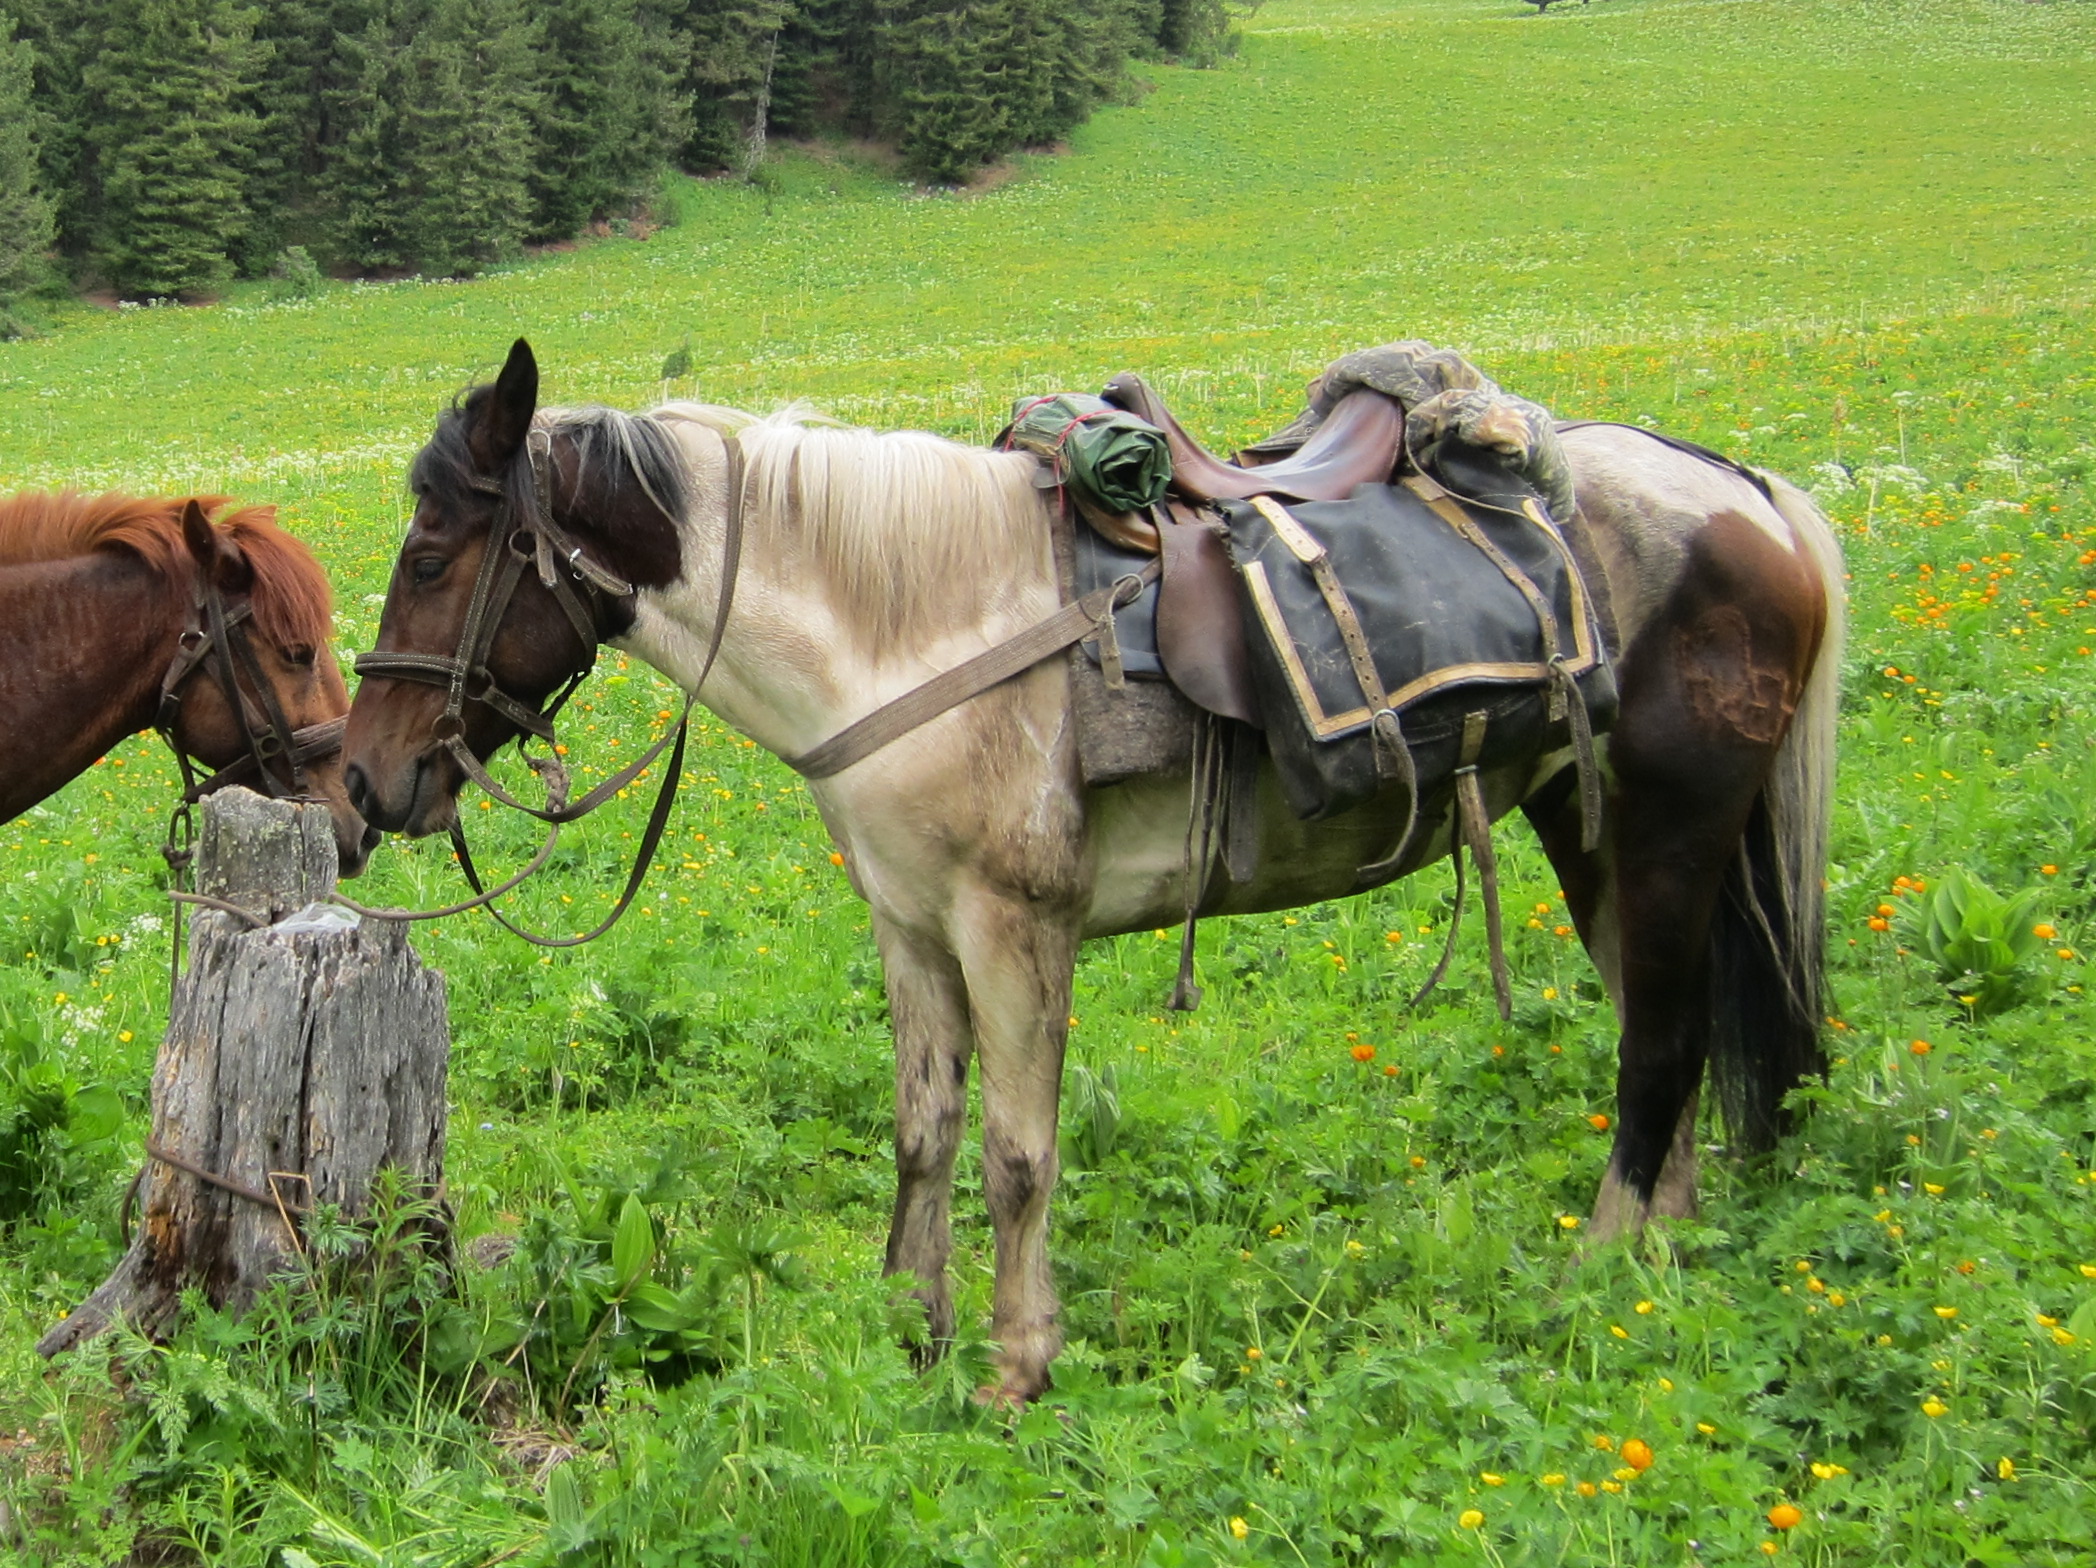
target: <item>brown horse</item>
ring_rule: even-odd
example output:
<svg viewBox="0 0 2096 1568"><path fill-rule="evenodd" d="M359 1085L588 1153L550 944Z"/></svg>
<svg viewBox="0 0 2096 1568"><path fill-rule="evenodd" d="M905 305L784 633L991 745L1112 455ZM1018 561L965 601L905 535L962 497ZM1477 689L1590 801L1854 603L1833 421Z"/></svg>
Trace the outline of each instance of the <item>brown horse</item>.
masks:
<svg viewBox="0 0 2096 1568"><path fill-rule="evenodd" d="M332 607L326 578L309 550L275 525L273 507L241 507L211 523L208 516L230 504L224 497L146 498L64 492L0 498L0 822L10 819L56 791L126 735L159 726L181 754L259 789L323 796L329 805L343 876L357 875L377 837L349 804L331 724L347 712L348 695L330 644Z"/></svg>
<svg viewBox="0 0 2096 1568"><path fill-rule="evenodd" d="M884 435L674 404L640 417L599 409L537 411L537 365L520 341L499 378L444 415L411 472L417 503L381 617L379 662L351 708L346 776L354 801L375 826L425 835L452 822L465 772L447 740L487 757L610 640L695 690L713 711L779 756L796 758L876 709L1057 611L1049 506L1030 459L914 434ZM1747 1148L1774 1140L1784 1095L1819 1066L1821 900L1842 605L1839 549L1812 502L1783 481L1720 467L1623 428L1591 428L1564 439L1618 632L1621 713L1606 743L1607 798L1600 847L1585 852L1570 751L1532 757L1481 779L1494 816L1521 806L1542 837L1622 1021L1618 1124L1594 1228L1609 1235L1694 1205L1694 1106L1709 1059ZM1181 914L1189 789L1184 774L1086 789L1076 754L1066 662L1044 660L809 788L874 919L897 1043L897 1195L886 1266L915 1275L934 1337L951 1334L949 1197L972 1055L983 1077L984 1183L997 1241L993 1320L1004 1396L1025 1399L1042 1390L1061 1335L1046 1241L1074 953L1083 937L1163 927ZM1410 803L1388 795L1323 822L1294 819L1270 773L1261 782L1259 871L1210 900L1216 914L1291 907L1356 891L1356 869L1387 854ZM1404 856L1409 870L1450 853L1450 808L1429 799ZM732 516L747 516L732 612L716 627Z"/></svg>

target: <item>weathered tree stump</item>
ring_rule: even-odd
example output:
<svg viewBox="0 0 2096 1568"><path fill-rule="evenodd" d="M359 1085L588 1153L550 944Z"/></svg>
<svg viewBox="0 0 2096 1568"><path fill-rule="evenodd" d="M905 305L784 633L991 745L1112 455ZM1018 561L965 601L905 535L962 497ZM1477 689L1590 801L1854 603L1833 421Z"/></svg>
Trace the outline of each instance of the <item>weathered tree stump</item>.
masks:
<svg viewBox="0 0 2096 1568"><path fill-rule="evenodd" d="M270 1279L302 1265L299 1215L316 1202L362 1213L379 1170L394 1167L430 1194L441 1185L449 1038L443 977L416 958L401 922L362 920L321 901L333 887L337 864L327 810L230 789L205 800L196 862L199 892L253 912L265 925L212 909L198 909L190 935L188 972L179 983L153 1078L153 1116L140 1222L129 1251L106 1282L38 1344L47 1358L74 1347L121 1319L154 1337L171 1331L183 1289L197 1286L214 1305L243 1308Z"/></svg>

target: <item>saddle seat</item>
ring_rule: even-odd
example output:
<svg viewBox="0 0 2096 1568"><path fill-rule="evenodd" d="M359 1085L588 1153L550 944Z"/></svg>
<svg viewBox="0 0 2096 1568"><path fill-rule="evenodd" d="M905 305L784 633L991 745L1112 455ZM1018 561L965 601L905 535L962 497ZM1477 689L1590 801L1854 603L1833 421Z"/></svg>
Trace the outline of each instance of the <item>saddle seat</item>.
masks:
<svg viewBox="0 0 2096 1568"><path fill-rule="evenodd" d="M1117 376L1101 391L1104 400L1157 426L1165 435L1173 464L1172 491L1191 501L1242 500L1261 495L1296 501L1344 501L1363 483L1388 482L1403 453L1405 412L1395 400L1367 388L1342 397L1302 447L1287 456L1256 468L1242 468L1214 456L1194 441L1141 376L1131 372Z"/></svg>

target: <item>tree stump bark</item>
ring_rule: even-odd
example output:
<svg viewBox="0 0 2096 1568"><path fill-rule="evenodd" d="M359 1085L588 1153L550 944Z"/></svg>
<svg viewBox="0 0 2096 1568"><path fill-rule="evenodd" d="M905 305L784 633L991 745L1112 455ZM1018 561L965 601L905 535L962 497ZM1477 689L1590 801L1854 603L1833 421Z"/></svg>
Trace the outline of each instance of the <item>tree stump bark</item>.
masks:
<svg viewBox="0 0 2096 1568"><path fill-rule="evenodd" d="M407 942L404 922L360 920L338 906L321 904L336 879L334 841L326 807L269 800L234 788L205 799L197 862L198 891L252 911L267 924L200 908L190 933L188 973L179 981L153 1079L153 1116L140 1222L129 1251L106 1282L37 1345L46 1358L76 1346L121 1319L156 1338L173 1330L183 1289L197 1286L214 1305L242 1309L273 1278L302 1266L299 1214L319 1202L362 1214L378 1170L395 1167L426 1193L437 1194L442 1181L449 1037L443 977L423 966Z"/></svg>

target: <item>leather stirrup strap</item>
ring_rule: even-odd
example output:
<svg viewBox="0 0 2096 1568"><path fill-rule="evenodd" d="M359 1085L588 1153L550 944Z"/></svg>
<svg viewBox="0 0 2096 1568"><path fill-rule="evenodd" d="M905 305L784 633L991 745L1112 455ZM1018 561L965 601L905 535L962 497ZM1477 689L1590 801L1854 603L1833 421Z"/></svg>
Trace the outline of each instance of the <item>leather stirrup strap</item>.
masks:
<svg viewBox="0 0 2096 1568"><path fill-rule="evenodd" d="M1456 844L1451 846L1456 878L1454 905L1442 955L1427 980L1409 1003L1415 1008L1442 982L1451 961L1460 928L1466 889L1462 851L1467 848L1477 869L1486 919L1491 969L1499 1015L1503 1022L1511 1019L1511 990L1504 950L1495 855L1490 836L1490 822L1479 781L1477 763L1487 731L1488 715L1482 711L1466 714L1456 779Z"/></svg>
<svg viewBox="0 0 2096 1568"><path fill-rule="evenodd" d="M1581 816L1581 848L1584 853L1593 853L1599 846L1602 822L1603 802L1591 717L1585 699L1574 678L1560 660L1553 664L1554 678L1564 689L1565 709L1569 722Z"/></svg>
<svg viewBox="0 0 2096 1568"><path fill-rule="evenodd" d="M1438 987L1452 963L1466 901L1467 884L1461 843L1452 846L1451 860L1453 864L1455 882L1452 908L1441 954L1426 980L1406 1004L1409 1010L1416 1010Z"/></svg>
<svg viewBox="0 0 2096 1568"><path fill-rule="evenodd" d="M1486 921L1490 966L1500 1018L1504 1022L1511 1019L1510 981L1504 951L1495 854L1491 840L1490 821L1479 778L1477 765L1487 725L1487 714L1476 711L1465 716L1461 763L1455 775L1459 826L1479 876L1480 895Z"/></svg>
<svg viewBox="0 0 2096 1568"><path fill-rule="evenodd" d="M1373 755L1379 779L1402 779L1412 788L1416 813L1416 768L1403 741L1401 726L1391 704L1355 607L1331 563L1328 549L1273 497L1256 496L1249 503L1259 511L1288 550L1309 570L1342 640L1352 671L1372 717Z"/></svg>
<svg viewBox="0 0 2096 1568"><path fill-rule="evenodd" d="M1400 717L1393 709L1385 708L1374 717L1378 745L1386 748L1397 764L1398 777L1407 793L1406 815L1401 830L1394 840L1390 852L1381 859L1359 868L1356 873L1356 886L1366 887L1387 879L1393 874L1409 846L1418 824L1421 804L1416 761L1404 736Z"/></svg>
<svg viewBox="0 0 2096 1568"><path fill-rule="evenodd" d="M1221 719L1204 711L1198 715L1193 762L1190 772L1189 813L1183 858L1185 909L1176 982L1166 1004L1169 1011L1194 1012L1204 994L1195 979L1195 940L1200 909L1204 899L1213 858L1219 802L1224 783Z"/></svg>
<svg viewBox="0 0 2096 1568"><path fill-rule="evenodd" d="M1525 599L1536 617L1543 645L1543 657L1551 672L1550 719L1567 719L1571 733L1580 799L1582 851L1591 852L1599 845L1602 803L1591 718L1584 697L1567 664L1555 611L1534 581L1477 526L1446 488L1424 474L1414 474L1401 481L1473 546L1483 552ZM1592 611L1582 595L1572 613L1590 616Z"/></svg>

